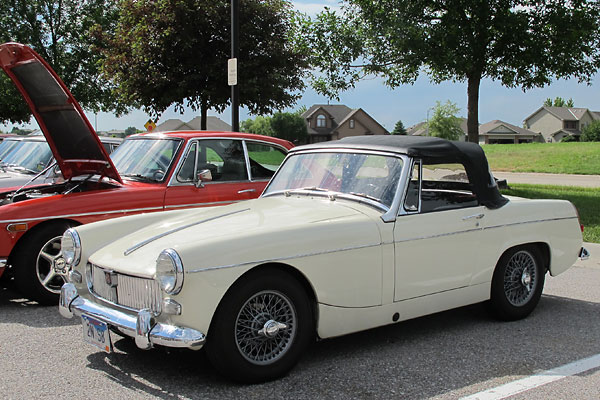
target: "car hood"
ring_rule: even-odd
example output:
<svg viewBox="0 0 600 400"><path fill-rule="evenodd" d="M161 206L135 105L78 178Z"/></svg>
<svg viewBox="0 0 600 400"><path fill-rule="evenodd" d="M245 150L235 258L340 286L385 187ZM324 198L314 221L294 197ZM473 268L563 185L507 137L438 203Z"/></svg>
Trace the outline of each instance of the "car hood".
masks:
<svg viewBox="0 0 600 400"><path fill-rule="evenodd" d="M79 105L63 82L47 63L32 49L24 45L16 43L5 43L0 45L0 65L14 83L23 96L30 108L50 146L65 179L92 173L99 174L121 182L121 178L91 125Z"/></svg>
<svg viewBox="0 0 600 400"><path fill-rule="evenodd" d="M178 213L124 236L98 250L90 256L89 262L119 272L142 276L153 277L156 260L161 251L167 248L173 248L181 255L186 272L251 263L256 263L322 254L338 250L378 245L382 240L374 218L358 210L360 206L342 201L332 201L322 198L273 196L238 203L228 206ZM102 227L111 230L110 226Z"/></svg>
<svg viewBox="0 0 600 400"><path fill-rule="evenodd" d="M33 174L21 173L15 171L8 170L4 171L0 171L0 188L18 188L24 185L32 180L36 176ZM34 181L30 184L39 184L40 182L44 182L44 177L39 177Z"/></svg>

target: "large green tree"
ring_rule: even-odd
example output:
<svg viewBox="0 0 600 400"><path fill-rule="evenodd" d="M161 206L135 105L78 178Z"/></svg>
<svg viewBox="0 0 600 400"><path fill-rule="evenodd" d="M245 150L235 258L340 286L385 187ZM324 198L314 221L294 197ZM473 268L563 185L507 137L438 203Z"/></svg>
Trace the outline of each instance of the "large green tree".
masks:
<svg viewBox="0 0 600 400"><path fill-rule="evenodd" d="M312 81L316 90L331 97L336 97L340 91L353 87L358 80L373 74L383 76L387 85L393 87L414 82L421 73L427 73L435 84L447 80L466 82L468 102L468 132L470 141L478 142L478 108L481 79L487 78L501 82L505 86L526 89L547 85L555 78L575 77L588 84L600 65L599 5L597 0L578 0L566 2L562 0L380 0L346 0L339 14L328 9L313 19L306 17L298 23L297 46L311 53L310 61L317 71Z"/></svg>
<svg viewBox="0 0 600 400"><path fill-rule="evenodd" d="M99 61L102 56L92 49L97 43L92 31L100 27L107 32L112 31L117 15L116 0L1 0L0 5L0 42L14 41L29 45L45 59L62 79L78 101L84 108L95 112L115 110L119 112L124 111L115 101L110 84L99 71ZM22 123L30 120L31 112L8 77L3 72L0 76L0 122Z"/></svg>
<svg viewBox="0 0 600 400"><path fill-rule="evenodd" d="M221 112L229 105L230 89L227 83L227 60L230 55L230 2L226 0L159 0L149 1L123 0L120 4L120 18L114 35L99 35L106 46L102 51L106 57L103 69L118 85L117 94L124 103L142 108L155 119L172 104L180 112L186 106L201 112L203 130L208 109ZM289 0L241 0L239 18L240 35L238 65L238 79L241 105L246 106L252 114L265 114L294 104L304 86L303 75L307 67L305 54L293 48L289 39L294 11Z"/></svg>
<svg viewBox="0 0 600 400"><path fill-rule="evenodd" d="M457 140L464 135L461 125L462 119L457 115L460 111L460 108L454 103L448 100L446 103L436 102L436 105L433 110L433 114L427 123L427 130L429 135L442 138L449 140Z"/></svg>
<svg viewBox="0 0 600 400"><path fill-rule="evenodd" d="M306 121L300 116L307 109L303 106L300 110L293 112L277 112L271 116L258 116L254 119L249 119L242 121L240 129L243 132L259 134L281 138L292 142L296 144L302 144L306 143L308 135Z"/></svg>

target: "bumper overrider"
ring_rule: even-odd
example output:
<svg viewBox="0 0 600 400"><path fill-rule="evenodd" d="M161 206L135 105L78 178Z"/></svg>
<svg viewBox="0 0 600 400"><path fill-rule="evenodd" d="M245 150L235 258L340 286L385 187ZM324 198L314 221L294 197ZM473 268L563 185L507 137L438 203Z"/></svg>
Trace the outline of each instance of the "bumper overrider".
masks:
<svg viewBox="0 0 600 400"><path fill-rule="evenodd" d="M187 348L194 350L200 349L204 344L206 339L205 334L194 329L181 327L155 322L151 310L139 310L135 316L96 303L79 296L76 287L71 283L67 283L62 286L59 305L60 314L67 319L84 314L104 322L121 333L134 338L137 346L142 349L151 349L155 344L168 347Z"/></svg>

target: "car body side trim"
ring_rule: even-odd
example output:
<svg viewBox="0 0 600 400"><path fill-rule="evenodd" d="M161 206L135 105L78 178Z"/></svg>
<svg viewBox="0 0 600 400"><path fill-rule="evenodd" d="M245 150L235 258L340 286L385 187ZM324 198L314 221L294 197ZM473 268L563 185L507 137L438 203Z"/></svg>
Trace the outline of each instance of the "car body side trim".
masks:
<svg viewBox="0 0 600 400"><path fill-rule="evenodd" d="M240 201L241 200L232 200L228 201L221 201L213 202L197 203L185 204L169 205L165 206L165 209L186 208L193 207L211 206L216 205L223 205L236 203Z"/></svg>
<svg viewBox="0 0 600 400"><path fill-rule="evenodd" d="M140 248L152 242L161 238L180 231L188 228L194 226L211 221L228 216L251 210L247 207L246 209L238 210L231 212L219 215L205 219L181 226L171 230L162 233L149 238L129 248L124 252L124 257L129 255Z"/></svg>
<svg viewBox="0 0 600 400"><path fill-rule="evenodd" d="M320 255L328 254L338 252L367 248L392 244L392 242L380 242L378 243L361 245L342 248L311 253L299 254L291 256L281 257L269 259L258 260L236 264L208 267L194 269L186 271L186 273L195 273L223 269L238 267L248 265L257 264L261 264L269 262L275 262L288 260L297 258L301 258Z"/></svg>
<svg viewBox="0 0 600 400"><path fill-rule="evenodd" d="M97 215L125 213L146 211L163 210L162 206L158 207L151 207L132 209L127 209L106 211L102 211L86 213L72 214L68 214L48 216L44 216L40 217L19 219L7 220L0 220L0 224L7 223L23 222L43 220L52 219L65 218L80 217Z"/></svg>
<svg viewBox="0 0 600 400"><path fill-rule="evenodd" d="M553 221L555 221L577 219L577 216L574 216L570 217L566 217L552 218L535 220L518 222L505 224L497 225L486 227L483 229L492 229L505 227L510 226L520 225L533 223L537 223Z"/></svg>

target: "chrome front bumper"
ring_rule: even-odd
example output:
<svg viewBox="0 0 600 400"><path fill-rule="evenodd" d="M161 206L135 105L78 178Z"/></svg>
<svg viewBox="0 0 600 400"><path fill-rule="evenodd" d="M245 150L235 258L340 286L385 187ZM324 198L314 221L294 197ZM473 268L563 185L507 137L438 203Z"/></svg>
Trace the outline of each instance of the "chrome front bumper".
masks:
<svg viewBox="0 0 600 400"><path fill-rule="evenodd" d="M135 338L136 345L142 349L148 349L155 345L160 345L168 347L188 348L194 350L198 350L204 345L206 338L203 333L193 329L164 324L155 322L152 313L148 310L139 310L135 316L96 303L79 296L76 287L70 283L62 285L59 306L59 312L63 317L68 318L85 314L104 322L126 335Z"/></svg>

